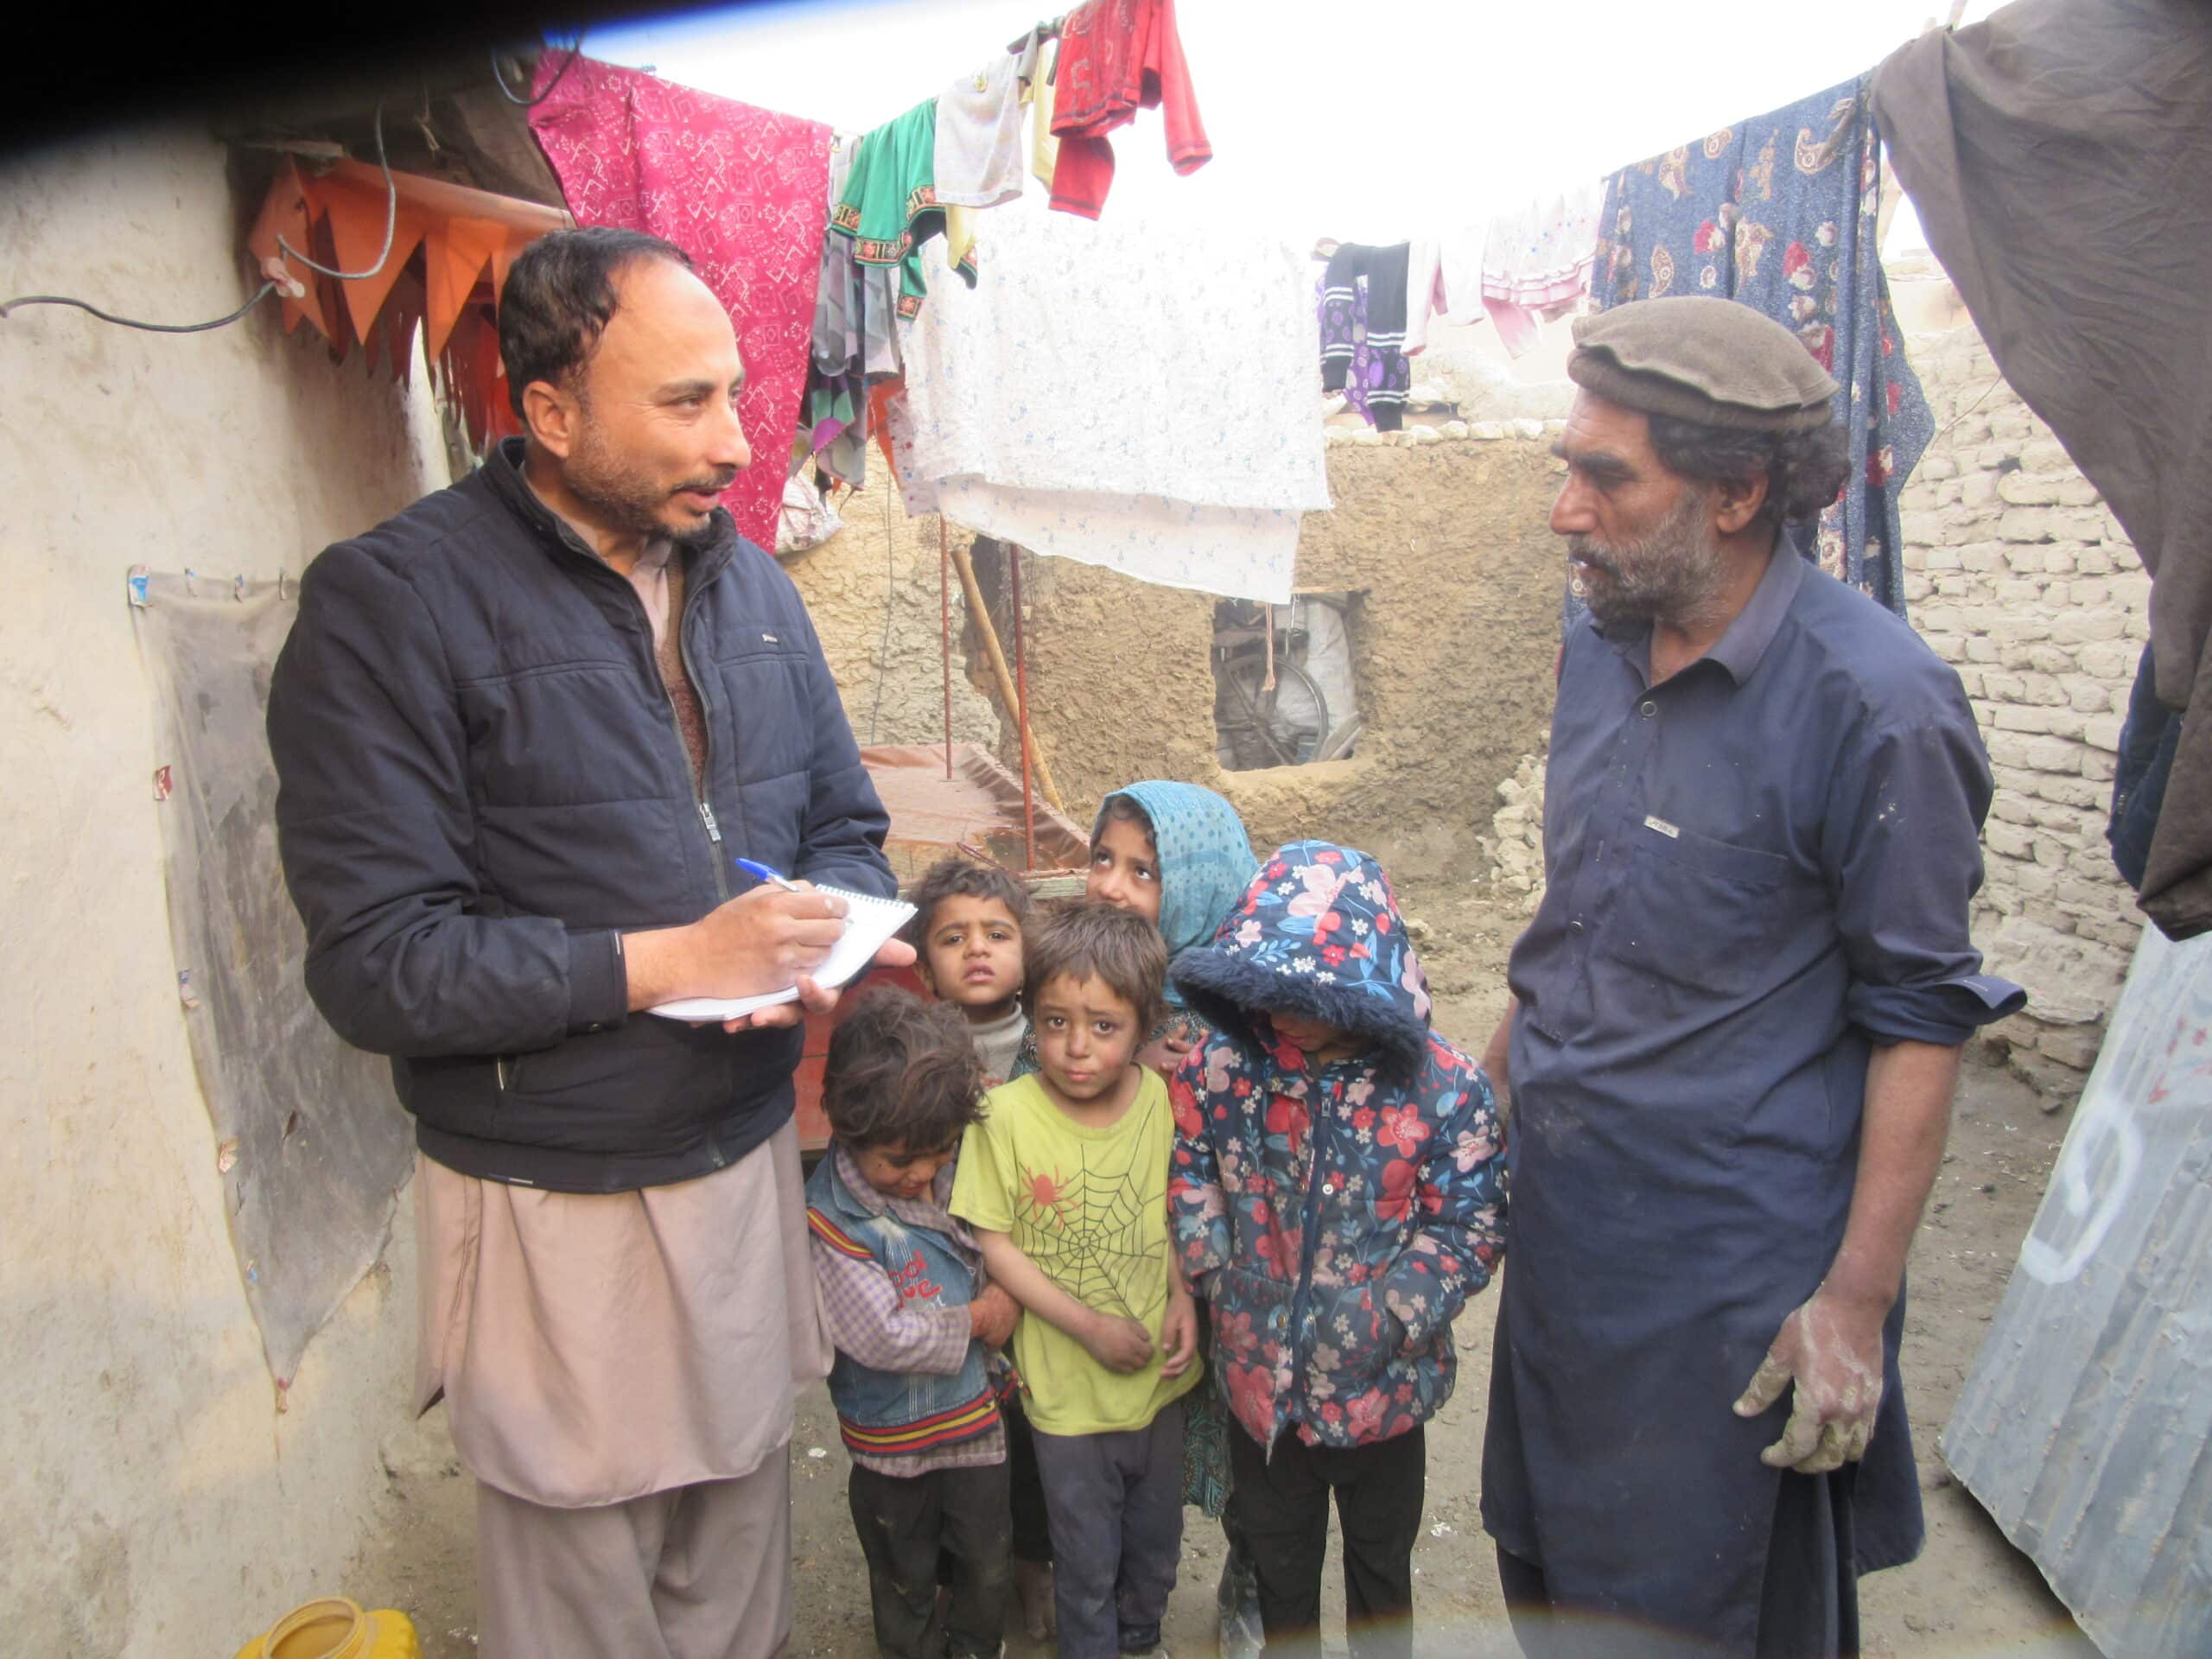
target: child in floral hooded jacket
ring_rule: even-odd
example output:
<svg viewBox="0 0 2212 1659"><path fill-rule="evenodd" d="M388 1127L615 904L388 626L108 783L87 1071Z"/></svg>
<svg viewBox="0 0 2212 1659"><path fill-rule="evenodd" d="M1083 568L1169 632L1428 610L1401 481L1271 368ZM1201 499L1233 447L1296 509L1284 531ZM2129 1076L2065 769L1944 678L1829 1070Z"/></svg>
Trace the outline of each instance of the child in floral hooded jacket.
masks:
<svg viewBox="0 0 2212 1659"><path fill-rule="evenodd" d="M1268 1644L1314 1638L1330 1494L1335 1491L1346 1552L1347 1615L1357 1655L1410 1652L1411 1550L1420 1527L1425 1464L1424 1423L1452 1395L1457 1369L1450 1324L1468 1297L1486 1285L1501 1255L1503 1146L1489 1083L1473 1059L1430 1031L1427 983L1382 869L1364 853L1312 840L1288 844L1268 860L1211 946L1178 957L1173 976L1213 1033L1184 1061L1170 1087L1179 1130L1168 1197L1184 1276L1211 1310L1216 1380L1235 1419L1231 1452Z"/></svg>

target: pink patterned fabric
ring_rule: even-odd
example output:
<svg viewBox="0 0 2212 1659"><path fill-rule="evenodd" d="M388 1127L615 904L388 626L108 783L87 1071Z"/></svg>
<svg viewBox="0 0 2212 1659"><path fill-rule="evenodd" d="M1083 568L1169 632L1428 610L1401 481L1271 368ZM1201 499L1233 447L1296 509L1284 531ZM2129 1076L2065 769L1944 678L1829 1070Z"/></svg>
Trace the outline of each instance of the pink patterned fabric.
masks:
<svg viewBox="0 0 2212 1659"><path fill-rule="evenodd" d="M567 59L549 53L540 61L531 124L578 224L613 226L661 236L682 248L731 314L748 375L739 412L755 461L722 497L741 532L763 549L772 550L788 454L805 381L827 207L830 127L714 96L628 69L582 58L550 86Z"/></svg>

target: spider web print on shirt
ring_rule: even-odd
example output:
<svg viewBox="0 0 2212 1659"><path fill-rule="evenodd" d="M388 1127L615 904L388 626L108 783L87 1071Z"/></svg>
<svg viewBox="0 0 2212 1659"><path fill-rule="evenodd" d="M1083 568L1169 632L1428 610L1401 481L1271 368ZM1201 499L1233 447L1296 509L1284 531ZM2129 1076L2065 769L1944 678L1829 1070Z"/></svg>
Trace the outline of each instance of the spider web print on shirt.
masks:
<svg viewBox="0 0 2212 1659"><path fill-rule="evenodd" d="M1022 1168L1014 1208L1014 1239L1020 1250L1061 1288L1092 1309L1133 1318L1150 1325L1166 1299L1166 1282L1157 1249L1147 1248L1146 1218L1164 1214L1165 1169L1155 1185L1130 1168L1109 1175L1090 1168L1088 1149L1084 1160L1071 1174Z"/></svg>

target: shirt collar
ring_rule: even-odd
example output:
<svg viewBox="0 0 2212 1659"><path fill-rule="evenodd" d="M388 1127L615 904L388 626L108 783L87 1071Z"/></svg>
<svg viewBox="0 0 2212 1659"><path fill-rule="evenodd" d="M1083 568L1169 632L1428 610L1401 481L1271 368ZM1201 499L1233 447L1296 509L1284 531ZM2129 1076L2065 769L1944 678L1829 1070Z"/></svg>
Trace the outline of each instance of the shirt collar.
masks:
<svg viewBox="0 0 2212 1659"><path fill-rule="evenodd" d="M880 1217L888 1208L888 1200L863 1178L843 1144L833 1141L831 1153L839 1179L854 1201L868 1213Z"/></svg>
<svg viewBox="0 0 2212 1659"><path fill-rule="evenodd" d="M584 528L544 499L518 463L517 473L525 491L576 546L603 564L606 557L598 552L594 539ZM631 572L623 573L633 584L662 579L674 549L674 543L668 537L656 537L645 541Z"/></svg>
<svg viewBox="0 0 2212 1659"><path fill-rule="evenodd" d="M839 1179L855 1203L871 1215L879 1217L888 1214L899 1221L949 1233L963 1243L969 1242L967 1230L948 1211L956 1166L949 1162L938 1171L928 1198L911 1200L889 1197L876 1189L863 1178L855 1162L842 1142L833 1142L831 1150Z"/></svg>
<svg viewBox="0 0 2212 1659"><path fill-rule="evenodd" d="M1753 674L1775 637L1804 579L1805 561L1785 537L1778 537L1763 576L1745 606L1700 660L1717 663L1739 687ZM1649 624L1614 636L1598 631L1600 639L1636 669L1644 686L1651 683Z"/></svg>
<svg viewBox="0 0 2212 1659"><path fill-rule="evenodd" d="M1725 669L1740 687L1755 671L1778 631L1802 582L1806 562L1785 536L1778 537L1765 571L1750 599L1705 656Z"/></svg>
<svg viewBox="0 0 2212 1659"><path fill-rule="evenodd" d="M522 438L505 438L485 461L483 469L498 481L494 486L530 518L576 551L604 567L605 562L590 537L539 495L525 473L526 443ZM679 550L672 539L663 536L648 542L640 555L638 569L650 578L660 577ZM720 540L690 562L677 561L679 569L686 569L695 583L717 573L727 556L727 549Z"/></svg>

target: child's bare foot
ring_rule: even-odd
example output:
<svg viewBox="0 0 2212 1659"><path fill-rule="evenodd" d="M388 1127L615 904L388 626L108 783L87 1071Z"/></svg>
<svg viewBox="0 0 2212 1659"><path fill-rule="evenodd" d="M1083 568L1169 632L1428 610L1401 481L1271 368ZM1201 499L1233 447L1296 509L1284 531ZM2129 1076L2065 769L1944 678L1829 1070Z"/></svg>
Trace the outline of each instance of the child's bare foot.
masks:
<svg viewBox="0 0 2212 1659"><path fill-rule="evenodd" d="M1056 1627L1053 1573L1051 1564L1015 1559L1012 1564L1012 1573L1021 1610L1026 1635L1033 1641L1042 1641L1053 1635Z"/></svg>

